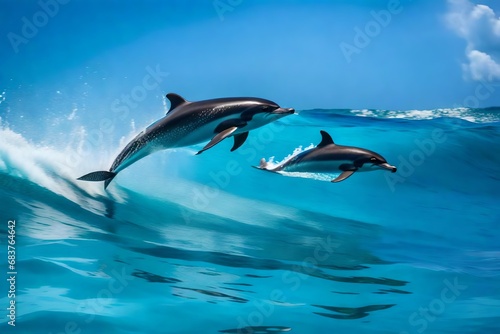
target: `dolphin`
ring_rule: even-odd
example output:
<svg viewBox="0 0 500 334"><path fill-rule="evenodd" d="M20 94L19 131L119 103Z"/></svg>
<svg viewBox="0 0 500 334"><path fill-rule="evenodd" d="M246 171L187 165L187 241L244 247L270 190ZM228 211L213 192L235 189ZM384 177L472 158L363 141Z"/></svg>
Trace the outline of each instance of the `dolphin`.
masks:
<svg viewBox="0 0 500 334"><path fill-rule="evenodd" d="M262 159L259 166L253 166L256 168L273 172L306 172L329 173L342 172L339 176L330 182L340 182L346 179L356 172L369 171L380 169L391 171L393 173L397 171L396 167L391 165L380 155L372 151L361 148L349 146L336 145L327 131L320 131L322 138L321 142L314 148L305 151L275 166L270 167L269 163Z"/></svg>
<svg viewBox="0 0 500 334"><path fill-rule="evenodd" d="M201 153L229 137L234 137L234 144L231 151L237 150L247 139L249 131L258 128L295 112L294 108L282 108L274 102L266 99L248 97L232 98L220 98L193 102L189 102L179 95L174 93L170 93L165 96L170 102L171 106L165 116L150 125L125 146L115 159L109 171L97 171L81 176L77 180L90 181L103 181L105 189L119 172L141 159L157 151L172 148L183 147L209 141L197 154Z"/></svg>

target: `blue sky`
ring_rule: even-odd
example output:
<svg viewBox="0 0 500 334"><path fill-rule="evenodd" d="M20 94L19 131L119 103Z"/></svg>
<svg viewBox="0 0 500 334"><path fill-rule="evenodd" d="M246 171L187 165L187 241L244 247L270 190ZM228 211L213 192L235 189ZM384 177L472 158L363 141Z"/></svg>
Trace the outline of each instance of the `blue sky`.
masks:
<svg viewBox="0 0 500 334"><path fill-rule="evenodd" d="M298 109L329 108L422 109L461 106L500 106L500 5L499 1L442 0L302 1L213 0L201 1L99 1L59 0L58 8L45 24L40 3L54 4L56 0L12 2L0 0L2 26L0 83L8 95L27 99L31 93L42 105L45 97L63 90L67 99L79 99L82 92L76 84L84 82L95 88L88 93L107 108L113 98L141 83L147 68L158 67L169 76L159 84L161 94L172 91L194 100L225 96L261 96ZM27 21L33 23L36 18L40 26L26 38L23 28Z"/></svg>

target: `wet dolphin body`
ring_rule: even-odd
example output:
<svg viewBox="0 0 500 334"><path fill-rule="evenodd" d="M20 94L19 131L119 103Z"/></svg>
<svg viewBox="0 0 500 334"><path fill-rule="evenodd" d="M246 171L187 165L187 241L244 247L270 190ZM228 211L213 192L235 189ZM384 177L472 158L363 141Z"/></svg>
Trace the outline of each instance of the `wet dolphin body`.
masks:
<svg viewBox="0 0 500 334"><path fill-rule="evenodd" d="M369 171L380 169L396 172L397 168L388 164L386 160L380 155L372 151L356 147L336 145L329 134L324 131L320 131L322 138L321 142L314 148L305 151L274 167L270 167L268 163L263 159L257 168L274 172L306 172L329 173L342 172L339 176L330 182L340 182L346 179L356 172Z"/></svg>
<svg viewBox="0 0 500 334"><path fill-rule="evenodd" d="M135 137L119 154L114 161L109 171L97 171L82 176L77 180L92 181L105 181L104 185L105 189L115 176L122 170L139 160L157 151L171 148L182 147L201 143L210 140L208 144L196 154L201 153L217 144L227 137L234 137L234 144L231 151L237 150L245 141L249 131L270 123L280 118L295 113L293 108L282 108L274 102L259 98L223 98L191 102L174 93L170 93L165 96L170 100L171 106L165 117L153 123Z"/></svg>

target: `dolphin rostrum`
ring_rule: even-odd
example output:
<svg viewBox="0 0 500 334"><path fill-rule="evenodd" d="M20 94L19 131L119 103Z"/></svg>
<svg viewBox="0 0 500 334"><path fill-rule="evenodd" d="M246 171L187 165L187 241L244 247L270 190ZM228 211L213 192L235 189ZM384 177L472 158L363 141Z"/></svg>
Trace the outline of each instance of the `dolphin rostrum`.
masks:
<svg viewBox="0 0 500 334"><path fill-rule="evenodd" d="M380 169L396 172L397 168L388 164L386 160L380 155L372 151L356 147L336 145L329 134L325 131L320 131L322 138L321 142L314 148L305 151L275 166L271 166L263 158L257 168L274 172L290 172L331 173L342 172L339 176L330 182L340 182L351 176L354 172L369 171Z"/></svg>
<svg viewBox="0 0 500 334"><path fill-rule="evenodd" d="M82 176L77 180L92 181L105 181L104 185L105 189L116 175L122 170L139 160L157 151L172 148L187 146L209 141L197 154L201 153L229 137L234 137L234 144L231 151L237 150L247 139L249 131L260 127L283 117L295 113L293 108L282 108L274 102L259 98L222 98L192 102L187 101L177 94L170 93L166 95L171 105L169 110L164 117L153 123L140 133L118 154L109 171L97 171Z"/></svg>

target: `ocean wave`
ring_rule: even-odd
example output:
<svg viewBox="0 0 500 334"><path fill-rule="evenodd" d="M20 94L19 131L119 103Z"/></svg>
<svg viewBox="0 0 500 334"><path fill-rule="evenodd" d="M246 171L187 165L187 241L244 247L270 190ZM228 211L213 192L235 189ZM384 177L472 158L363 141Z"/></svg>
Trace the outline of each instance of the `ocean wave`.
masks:
<svg viewBox="0 0 500 334"><path fill-rule="evenodd" d="M500 121L500 108L491 108L477 109L461 107L457 108L447 108L415 110L390 110L368 109L364 109L350 110L351 113L357 116L368 117L395 119L418 120L427 120L446 117L451 118L457 118L475 123L492 123Z"/></svg>
<svg viewBox="0 0 500 334"><path fill-rule="evenodd" d="M272 332L318 327L330 330L334 320L347 332L359 329L359 318L391 317L393 310L404 315L400 323L406 326L408 316L437 297L434 291L428 292L428 284L456 278L492 290L498 279L498 224L500 125L493 123L471 123L460 117L444 123L435 113L409 112L399 119L391 114L363 117L350 110L304 111L301 116L281 121L283 130L264 145L254 142L266 129L253 130L242 149L245 154L230 153L231 142L224 142L199 157L193 147L156 153L125 169L105 193L101 184L76 181L80 174L107 167L124 143L121 135L109 145L95 145L83 151L89 127L80 124L68 132L69 140L58 144L55 138L44 138L53 145L34 142L29 133L17 132L5 124L0 129L0 199L3 204L3 215L19 221L19 272L23 274L23 289L18 292L19 321L29 332L38 332L48 317L54 318L45 332L63 330L71 320L86 331L133 332L138 326L132 319L142 319L140 331L159 332L157 322L167 311L171 333L192 333L200 330L198 324L212 324L208 332L237 332L241 329ZM331 130L337 143L377 150L398 167L398 173L365 173L338 184L331 184L332 175L302 173L300 180L250 168L262 156L268 156L271 167L293 158L319 141L318 126ZM275 311L266 327L238 320L241 314L252 314L263 307ZM230 160L240 172L230 175L225 168ZM194 310L201 317L187 324ZM289 317L291 310L302 317L297 321ZM228 322L227 310L235 311Z"/></svg>

